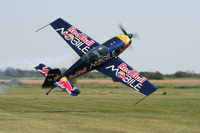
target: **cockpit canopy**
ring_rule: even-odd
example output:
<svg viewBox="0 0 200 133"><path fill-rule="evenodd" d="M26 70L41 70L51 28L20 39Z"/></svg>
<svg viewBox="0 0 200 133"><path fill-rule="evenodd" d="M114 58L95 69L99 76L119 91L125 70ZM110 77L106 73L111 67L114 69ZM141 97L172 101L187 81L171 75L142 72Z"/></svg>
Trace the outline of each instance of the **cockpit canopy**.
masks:
<svg viewBox="0 0 200 133"><path fill-rule="evenodd" d="M82 60L87 63L91 62L96 61L102 57L108 54L109 54L109 50L106 46L102 45L99 45L99 46L90 50L89 52L82 56Z"/></svg>

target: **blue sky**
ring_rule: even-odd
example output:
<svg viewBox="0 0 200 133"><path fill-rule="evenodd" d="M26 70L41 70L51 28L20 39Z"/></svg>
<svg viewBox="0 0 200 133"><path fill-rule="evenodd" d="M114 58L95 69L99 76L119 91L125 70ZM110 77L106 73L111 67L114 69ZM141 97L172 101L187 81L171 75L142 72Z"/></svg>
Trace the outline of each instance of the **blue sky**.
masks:
<svg viewBox="0 0 200 133"><path fill-rule="evenodd" d="M76 54L57 34L50 26L36 33L34 31L60 17L64 19L75 26L98 42L102 43L120 33L121 33L117 25L121 22L128 32L131 33L137 32L140 36L140 40L133 40L132 46L132 50L127 50L119 56L137 71L159 71L163 73L173 73L179 70L186 71L188 70L200 73L200 63L198 57L200 57L200 39L199 35L200 29L200 7L199 9L200 1L196 0L138 0L125 0L121 1L113 0L103 0L99 1L93 0L76 1L68 0L59 0L55 1L51 0L20 0L16 1L6 0L1 0L0 13L1 18L0 27L0 44L1 48L0 57L0 69L4 69L9 66L24 69L33 69L34 66L42 62L52 67L69 67L79 58Z"/></svg>

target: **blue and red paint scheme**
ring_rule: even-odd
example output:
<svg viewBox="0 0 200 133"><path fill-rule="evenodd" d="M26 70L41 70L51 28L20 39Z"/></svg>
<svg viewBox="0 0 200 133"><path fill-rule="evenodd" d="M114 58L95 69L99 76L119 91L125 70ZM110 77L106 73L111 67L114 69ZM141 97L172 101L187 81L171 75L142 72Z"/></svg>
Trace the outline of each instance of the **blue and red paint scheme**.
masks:
<svg viewBox="0 0 200 133"><path fill-rule="evenodd" d="M132 34L120 34L114 37L102 44L100 44L79 30L75 27L60 18L49 24L54 28L54 29L71 47L81 58L75 63L67 70L62 74L59 72L53 72L50 68L42 64L35 67L37 71L48 77L48 75L53 73L59 75L50 82L52 82L49 86L57 86L68 93L73 96L77 96L80 92L73 84L70 80L88 72L93 70L97 70L102 73L110 77L115 81L120 82L148 96L158 89L145 78L141 75L130 66L117 56L129 47L132 41L132 37L134 38ZM43 86L48 86L48 84L44 82ZM51 70L51 73L48 73L48 68Z"/></svg>

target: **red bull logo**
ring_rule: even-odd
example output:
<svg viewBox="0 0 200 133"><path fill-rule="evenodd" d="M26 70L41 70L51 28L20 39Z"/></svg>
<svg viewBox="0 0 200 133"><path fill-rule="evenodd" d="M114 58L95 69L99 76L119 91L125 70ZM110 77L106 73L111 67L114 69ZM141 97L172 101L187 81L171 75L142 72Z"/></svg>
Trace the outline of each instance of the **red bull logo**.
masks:
<svg viewBox="0 0 200 133"><path fill-rule="evenodd" d="M59 86L64 89L70 94L72 89L73 89L71 85L68 80L64 80L66 79L62 80L58 82L56 82L58 86Z"/></svg>
<svg viewBox="0 0 200 133"><path fill-rule="evenodd" d="M41 70L39 69L38 68L38 72L42 72L40 73L45 74L45 76L47 76L49 71L49 67L48 66L44 66Z"/></svg>
<svg viewBox="0 0 200 133"><path fill-rule="evenodd" d="M126 64L124 63L121 64L117 67L119 68L124 72L129 75L136 80L141 83L142 83L147 80L145 79L147 78L141 77L139 75L139 73L134 70L132 70L128 69Z"/></svg>
<svg viewBox="0 0 200 133"><path fill-rule="evenodd" d="M121 71L120 71L116 73L116 76L119 78L126 79L125 73Z"/></svg>
<svg viewBox="0 0 200 133"><path fill-rule="evenodd" d="M88 36L84 35L86 34L80 33L77 31L77 28L72 26L73 27L68 28L68 32L69 31L78 38L82 41L88 46L90 46L94 44L96 42L92 40L88 40Z"/></svg>
<svg viewBox="0 0 200 133"><path fill-rule="evenodd" d="M74 35L66 33L63 33L64 37L65 35L66 40L69 40L70 41L74 39Z"/></svg>
<svg viewBox="0 0 200 133"><path fill-rule="evenodd" d="M65 31L65 29L63 28L59 28L61 29L56 29L56 31L60 31L60 34L63 35L65 40L70 41L71 44L73 45L85 54L90 50L89 44L90 45L94 44L92 42L96 43L92 40L90 41L84 39L83 37L82 39L82 36L79 38L74 35L75 32L72 31L74 30L69 30L74 33L71 34L70 35L69 31ZM78 36L77 33L76 35Z"/></svg>

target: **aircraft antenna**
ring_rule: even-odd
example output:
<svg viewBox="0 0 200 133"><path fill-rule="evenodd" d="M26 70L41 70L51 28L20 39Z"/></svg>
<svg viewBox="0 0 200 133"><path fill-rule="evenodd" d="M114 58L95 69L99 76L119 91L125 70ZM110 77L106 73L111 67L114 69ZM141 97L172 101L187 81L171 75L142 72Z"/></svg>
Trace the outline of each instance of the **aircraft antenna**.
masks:
<svg viewBox="0 0 200 133"><path fill-rule="evenodd" d="M134 103L134 107L135 106L142 101L147 97L150 95L146 95L146 96Z"/></svg>
<svg viewBox="0 0 200 133"><path fill-rule="evenodd" d="M46 27L51 24L48 24L44 26L35 31L36 32L37 32Z"/></svg>

